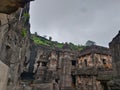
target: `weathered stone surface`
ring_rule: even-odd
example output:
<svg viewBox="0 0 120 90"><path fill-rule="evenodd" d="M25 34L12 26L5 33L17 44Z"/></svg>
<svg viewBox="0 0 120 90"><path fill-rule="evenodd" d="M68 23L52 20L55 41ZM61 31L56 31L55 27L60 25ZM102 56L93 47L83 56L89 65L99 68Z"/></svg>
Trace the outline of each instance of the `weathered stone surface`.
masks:
<svg viewBox="0 0 120 90"><path fill-rule="evenodd" d="M77 89L80 90L108 90L107 87L107 83L112 77L112 63L111 54L109 49L104 47L93 45L95 46L91 46L87 47L80 52L78 60L77 67L78 67L76 71L77 79L77 83L76 81L77 87ZM101 83L105 82L104 83L104 84Z"/></svg>
<svg viewBox="0 0 120 90"><path fill-rule="evenodd" d="M26 4L31 1L34 1L32 0L0 0L0 13L4 13L9 14L14 12L17 11L19 7L24 7L25 5Z"/></svg>
<svg viewBox="0 0 120 90"><path fill-rule="evenodd" d="M114 72L114 76L113 80L112 80L108 83L109 87L109 90L120 90L120 30L119 32L113 39L110 43L109 45L112 53L113 65Z"/></svg>
<svg viewBox="0 0 120 90"><path fill-rule="evenodd" d="M9 67L0 61L0 90L6 90L7 86L8 78L9 71Z"/></svg>
<svg viewBox="0 0 120 90"><path fill-rule="evenodd" d="M19 21L20 11L19 9L18 11L10 15L2 14L0 14L0 19L1 23L0 28L0 52L1 52L0 56L0 60L10 68L9 74L8 85L7 90L15 90L18 86L20 75L26 68L27 66L28 68L28 64L26 65L23 64L25 63L29 60L30 54L30 40L29 38L30 34L29 27L30 29L29 20L27 21L25 21L26 18L23 14L20 19ZM22 13L25 14L23 13L28 13L29 16L28 10L29 12L29 4L27 4L24 8Z"/></svg>
<svg viewBox="0 0 120 90"><path fill-rule="evenodd" d="M111 41L109 45L112 53L113 64L114 70L114 74L117 74L114 76L120 76L120 68L119 70L120 66L120 30L119 33L115 36L117 37L114 37L112 41Z"/></svg>
<svg viewBox="0 0 120 90"><path fill-rule="evenodd" d="M35 81L33 84L40 84L44 83L45 84L46 82L53 83L53 87L55 83L55 89L53 90L60 89L65 90L63 89L68 88L66 87L72 88L72 79L71 75L72 65L72 60L74 60L76 55L77 55L77 54L71 51L64 51L52 49L40 46L35 48L38 48L36 49L37 55L35 56L34 57L35 62L33 63L34 65L34 72L36 72L35 77L36 80Z"/></svg>
<svg viewBox="0 0 120 90"><path fill-rule="evenodd" d="M53 88L56 88L53 86L53 83L45 83L41 84L36 84L33 88L32 90L57 90Z"/></svg>

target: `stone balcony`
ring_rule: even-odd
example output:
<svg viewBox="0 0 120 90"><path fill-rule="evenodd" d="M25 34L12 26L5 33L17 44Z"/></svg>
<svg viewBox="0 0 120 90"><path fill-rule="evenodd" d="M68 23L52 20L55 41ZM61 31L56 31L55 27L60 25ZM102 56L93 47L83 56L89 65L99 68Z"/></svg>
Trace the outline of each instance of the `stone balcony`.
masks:
<svg viewBox="0 0 120 90"><path fill-rule="evenodd" d="M100 69L93 67L86 67L84 68L77 68L73 70L75 75L86 76L96 76L96 79L100 81L108 81L112 79L113 77L113 73L112 69L107 70L109 69L103 69L105 68L101 69Z"/></svg>
<svg viewBox="0 0 120 90"><path fill-rule="evenodd" d="M76 70L76 74L79 75L86 75L90 76L93 75L91 76L95 75L93 76L97 75L97 71L96 68L92 67L86 67L84 68L77 68Z"/></svg>
<svg viewBox="0 0 120 90"><path fill-rule="evenodd" d="M112 79L113 79L113 70L111 69L109 70L98 70L97 73L97 78L96 79L100 81L108 81Z"/></svg>

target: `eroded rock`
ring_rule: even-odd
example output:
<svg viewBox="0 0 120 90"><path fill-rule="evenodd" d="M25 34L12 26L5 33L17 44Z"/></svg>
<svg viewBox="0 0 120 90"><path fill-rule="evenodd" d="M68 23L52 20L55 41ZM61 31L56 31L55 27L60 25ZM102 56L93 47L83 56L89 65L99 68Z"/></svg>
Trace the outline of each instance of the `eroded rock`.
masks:
<svg viewBox="0 0 120 90"><path fill-rule="evenodd" d="M0 13L10 14L18 10L18 8L22 7L22 9L25 5L26 4L30 2L30 1L34 1L32 0L0 0Z"/></svg>

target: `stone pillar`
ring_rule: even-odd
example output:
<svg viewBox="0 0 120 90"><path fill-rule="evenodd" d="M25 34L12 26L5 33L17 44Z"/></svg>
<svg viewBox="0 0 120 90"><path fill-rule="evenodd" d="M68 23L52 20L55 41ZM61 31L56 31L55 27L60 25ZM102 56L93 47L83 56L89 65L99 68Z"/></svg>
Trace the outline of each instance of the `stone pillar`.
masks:
<svg viewBox="0 0 120 90"><path fill-rule="evenodd" d="M60 82L60 86L61 90L67 90L71 89L72 87L71 86L72 82L71 73L71 57L70 56L66 51L63 56L60 57L62 57L61 60L61 69ZM69 88L70 89L68 89L68 88Z"/></svg>

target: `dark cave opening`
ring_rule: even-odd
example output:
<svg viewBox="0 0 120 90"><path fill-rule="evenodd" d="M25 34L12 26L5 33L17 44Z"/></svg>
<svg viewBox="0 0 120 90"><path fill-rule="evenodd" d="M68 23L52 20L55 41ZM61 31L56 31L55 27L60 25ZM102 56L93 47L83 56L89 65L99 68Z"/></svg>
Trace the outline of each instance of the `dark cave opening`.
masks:
<svg viewBox="0 0 120 90"><path fill-rule="evenodd" d="M75 75L71 75L72 79L72 87L75 88L76 86L76 76Z"/></svg>

